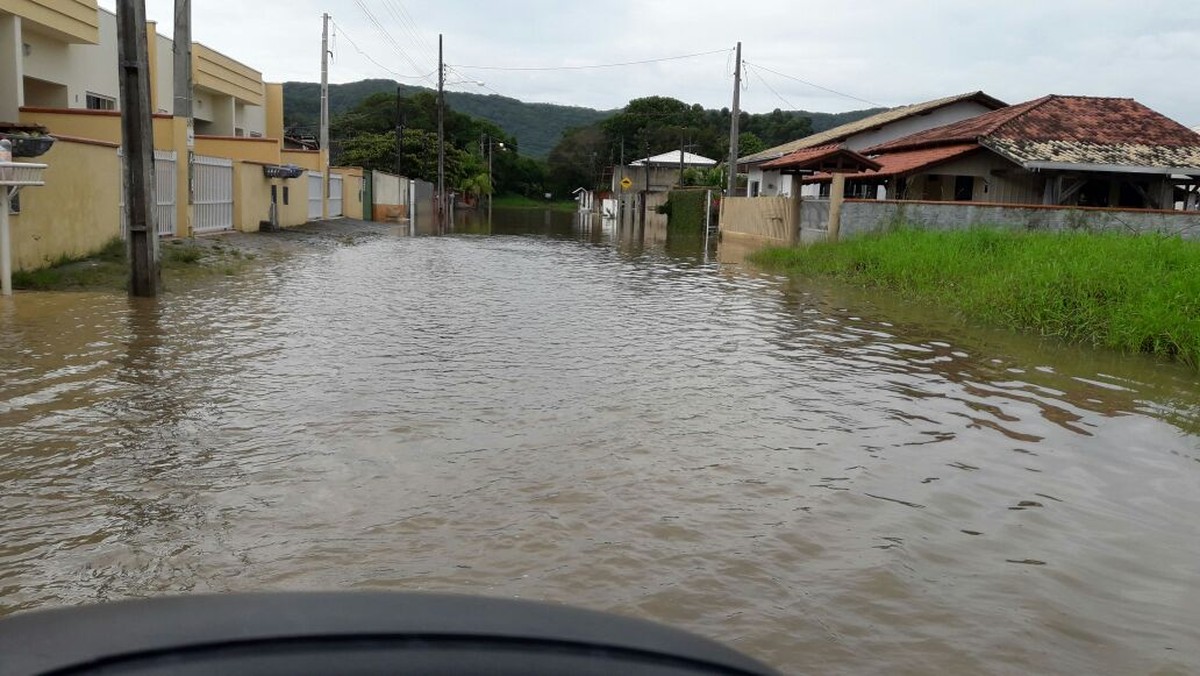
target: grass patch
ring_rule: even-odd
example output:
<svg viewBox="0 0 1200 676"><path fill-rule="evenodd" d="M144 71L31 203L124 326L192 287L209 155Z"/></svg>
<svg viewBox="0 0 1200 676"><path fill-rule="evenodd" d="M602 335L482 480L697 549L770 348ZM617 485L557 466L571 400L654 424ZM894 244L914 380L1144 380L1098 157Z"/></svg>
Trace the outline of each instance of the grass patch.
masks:
<svg viewBox="0 0 1200 676"><path fill-rule="evenodd" d="M13 272L13 284L16 289L43 291L97 290L124 290L128 288L130 274L125 241L116 237L92 255L77 257L64 256L39 269ZM173 284L206 277L235 275L257 258L257 254L245 254L238 249L217 244L204 245L191 240L172 240L159 242L164 286L168 288Z"/></svg>
<svg viewBox="0 0 1200 676"><path fill-rule="evenodd" d="M565 211L572 212L577 210L578 206L574 200L562 201L553 201L539 200L517 195L495 196L493 205L495 208L514 209L547 209L555 211ZM482 203L486 209L486 201Z"/></svg>
<svg viewBox="0 0 1200 676"><path fill-rule="evenodd" d="M985 229L939 232L903 228L889 233L856 238L835 244L822 243L804 248L771 248L751 256L753 263L792 274L833 277L861 285L894 290L907 297L939 305L970 319L1092 345L1163 356L1200 368L1200 244L1173 237L1142 235L1013 232Z"/></svg>

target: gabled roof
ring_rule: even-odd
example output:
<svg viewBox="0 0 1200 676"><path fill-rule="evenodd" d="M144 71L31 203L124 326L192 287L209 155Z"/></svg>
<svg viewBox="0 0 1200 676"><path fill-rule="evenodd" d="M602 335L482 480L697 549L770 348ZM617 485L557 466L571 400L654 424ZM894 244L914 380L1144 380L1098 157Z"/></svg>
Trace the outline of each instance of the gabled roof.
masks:
<svg viewBox="0 0 1200 676"><path fill-rule="evenodd" d="M686 166L715 166L718 161L689 152L684 152L680 150L676 150L647 158L639 159L630 163L629 166L644 166L648 161L651 166L659 165L668 166L678 166L680 163L681 152L683 156L683 164Z"/></svg>
<svg viewBox="0 0 1200 676"><path fill-rule="evenodd" d="M874 158L880 167L877 171L863 172L845 175L847 180L860 180L883 179L905 175L917 170L926 170L936 166L982 150L978 144L969 143L888 153ZM827 182L832 176L828 173L818 173L804 179L805 182Z"/></svg>
<svg viewBox="0 0 1200 676"><path fill-rule="evenodd" d="M912 117L924 114L960 102L972 101L993 109L1002 108L1007 104L980 91L977 91L911 105L894 108L829 130L796 140L738 159L738 164L751 164L772 160L802 149L843 142L856 134Z"/></svg>
<svg viewBox="0 0 1200 676"><path fill-rule="evenodd" d="M880 155L951 145L978 144L1028 169L1058 169L1072 167L1083 169L1169 173L1168 169L1200 169L1200 135L1178 123L1131 99L1051 95L901 138L866 149L863 154Z"/></svg>
<svg viewBox="0 0 1200 676"><path fill-rule="evenodd" d="M761 165L765 169L775 169L794 172L809 171L842 171L846 173L855 173L878 170L882 166L874 161L849 149L843 144L831 144L812 148L802 149Z"/></svg>

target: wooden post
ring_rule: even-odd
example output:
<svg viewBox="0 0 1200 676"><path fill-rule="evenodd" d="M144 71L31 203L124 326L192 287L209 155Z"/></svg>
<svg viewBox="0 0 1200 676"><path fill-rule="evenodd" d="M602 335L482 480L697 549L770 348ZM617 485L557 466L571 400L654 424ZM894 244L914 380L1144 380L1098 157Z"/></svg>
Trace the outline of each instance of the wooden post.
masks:
<svg viewBox="0 0 1200 676"><path fill-rule="evenodd" d="M828 227L828 240L831 242L837 242L840 236L841 214L845 196L845 174L840 172L835 172L832 177L832 181L830 201L830 211Z"/></svg>
<svg viewBox="0 0 1200 676"><path fill-rule="evenodd" d="M157 297L160 284L160 270L158 238L154 207L156 203L153 155L153 132L151 112L147 38L144 0L118 0L117 5L119 80L121 100L121 120L124 161L123 179L128 218L128 250L131 269L130 296Z"/></svg>

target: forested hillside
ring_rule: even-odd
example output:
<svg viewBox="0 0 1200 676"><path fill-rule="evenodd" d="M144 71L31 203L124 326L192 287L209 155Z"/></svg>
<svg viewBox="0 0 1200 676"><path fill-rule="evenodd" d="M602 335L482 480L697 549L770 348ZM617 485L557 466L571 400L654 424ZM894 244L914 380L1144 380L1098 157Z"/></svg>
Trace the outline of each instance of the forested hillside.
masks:
<svg viewBox="0 0 1200 676"><path fill-rule="evenodd" d="M446 101L451 109L495 124L518 142L522 154L543 160L567 129L592 124L616 112L541 103L527 103L502 96L447 92ZM431 89L398 84L389 80L366 80L358 82L330 86L330 110L332 116L349 111L375 93L395 94L398 86L402 96L408 98L420 93L431 93ZM285 126L294 129L308 129L314 135L319 122L320 88L316 83L289 82L284 84Z"/></svg>

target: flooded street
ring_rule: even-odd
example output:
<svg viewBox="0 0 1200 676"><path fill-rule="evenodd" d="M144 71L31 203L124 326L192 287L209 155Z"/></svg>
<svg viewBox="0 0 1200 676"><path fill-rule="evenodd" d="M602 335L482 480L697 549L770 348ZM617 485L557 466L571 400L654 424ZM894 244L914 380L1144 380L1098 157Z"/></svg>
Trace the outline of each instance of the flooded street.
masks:
<svg viewBox="0 0 1200 676"><path fill-rule="evenodd" d="M948 317L874 294L755 273L697 245L573 224L570 214L497 212L495 226L465 225L452 237L384 236L311 248L240 275L177 290L156 303L97 293L23 293L0 307L0 613L165 593L300 589L434 590L551 600L658 620L716 638L791 673L1193 673L1200 669L1200 395L1195 370L963 326Z"/></svg>

